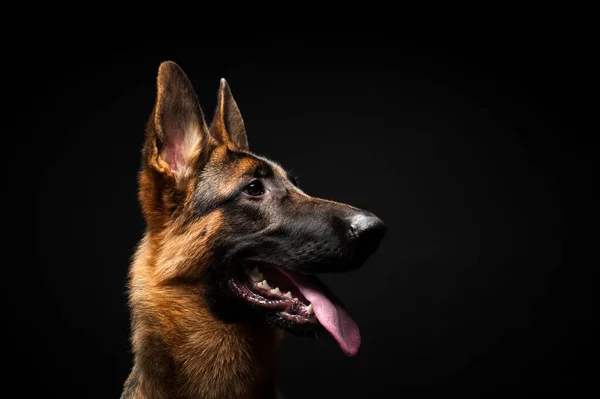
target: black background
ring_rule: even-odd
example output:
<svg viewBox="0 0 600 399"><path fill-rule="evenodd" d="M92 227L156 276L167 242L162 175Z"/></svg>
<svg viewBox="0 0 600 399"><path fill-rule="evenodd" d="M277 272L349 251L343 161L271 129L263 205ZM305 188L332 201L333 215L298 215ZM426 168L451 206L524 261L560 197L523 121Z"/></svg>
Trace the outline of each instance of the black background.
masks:
<svg viewBox="0 0 600 399"><path fill-rule="evenodd" d="M559 31L533 29L516 34L472 32L464 37L379 34L242 33L231 39L215 36L183 41L86 39L84 47L70 35L42 35L32 42L14 43L4 85L14 106L6 119L14 124L5 152L15 156L4 171L16 180L6 218L18 217L14 230L22 255L6 277L8 344L14 385L58 397L118 397L131 365L125 285L129 260L144 229L136 194L143 131L155 100L155 78L160 61L175 60L189 75L209 120L215 107L219 78L226 77L246 122L251 150L298 172L301 187L309 194L370 209L387 223L389 231L378 252L358 271L323 278L345 302L361 329L363 343L358 357L346 358L330 336L315 340L287 336L280 353L280 385L287 398L356 397L387 392L393 397L409 394L512 395L533 391L574 392L588 383L593 371L585 366L591 340L591 290L572 249L575 231L570 209L574 202L577 133L568 110L578 99L580 51Z"/></svg>

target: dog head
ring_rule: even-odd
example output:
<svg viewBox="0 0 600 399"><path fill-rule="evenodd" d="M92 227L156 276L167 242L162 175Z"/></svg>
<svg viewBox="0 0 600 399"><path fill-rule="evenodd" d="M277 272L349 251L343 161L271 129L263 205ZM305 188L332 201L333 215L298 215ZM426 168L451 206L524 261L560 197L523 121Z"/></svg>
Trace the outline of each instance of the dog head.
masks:
<svg viewBox="0 0 600 399"><path fill-rule="evenodd" d="M361 342L358 328L341 303L314 275L325 272L342 272L359 268L376 249L385 232L384 223L371 213L348 205L309 196L298 187L294 178L279 164L250 152L243 120L226 81L221 80L216 111L209 128L206 123L192 85L182 70L174 62L165 62L159 67L156 103L146 131L139 195L151 242L158 256L155 273L163 284L192 284L201 286L213 313L226 322L243 322L259 318L297 334L329 331L347 355L355 355Z"/></svg>

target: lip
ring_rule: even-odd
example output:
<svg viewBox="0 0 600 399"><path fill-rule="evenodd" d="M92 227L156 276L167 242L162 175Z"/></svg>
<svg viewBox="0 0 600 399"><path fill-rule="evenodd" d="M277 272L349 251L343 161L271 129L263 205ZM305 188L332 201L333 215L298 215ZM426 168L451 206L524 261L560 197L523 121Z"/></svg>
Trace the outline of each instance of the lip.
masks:
<svg viewBox="0 0 600 399"><path fill-rule="evenodd" d="M315 315L311 304L288 278L275 266L260 264L261 270L266 273L257 272L258 264L252 264L244 268L245 272L229 280L228 284L234 295L243 300L256 309L272 312L286 321L300 325L320 325ZM251 273L254 268L255 272Z"/></svg>

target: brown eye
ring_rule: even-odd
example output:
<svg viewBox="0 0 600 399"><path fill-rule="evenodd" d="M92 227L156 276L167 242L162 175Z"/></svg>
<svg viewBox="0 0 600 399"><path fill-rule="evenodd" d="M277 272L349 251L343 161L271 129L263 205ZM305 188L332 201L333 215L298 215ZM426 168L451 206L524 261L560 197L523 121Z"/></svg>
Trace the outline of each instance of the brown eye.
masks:
<svg viewBox="0 0 600 399"><path fill-rule="evenodd" d="M253 196L260 196L264 194L265 190L263 185L259 180L255 180L246 186L243 191L247 194Z"/></svg>

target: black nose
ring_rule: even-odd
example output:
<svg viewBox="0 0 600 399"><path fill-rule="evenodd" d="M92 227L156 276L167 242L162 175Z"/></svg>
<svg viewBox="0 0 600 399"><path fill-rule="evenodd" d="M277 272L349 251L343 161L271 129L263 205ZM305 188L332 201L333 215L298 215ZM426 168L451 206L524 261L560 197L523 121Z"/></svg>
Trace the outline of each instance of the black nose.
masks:
<svg viewBox="0 0 600 399"><path fill-rule="evenodd" d="M350 229L349 234L354 247L355 256L358 260L363 261L377 249L380 242L384 236L387 229L383 221L374 215L369 213L361 213L351 217L349 220Z"/></svg>

